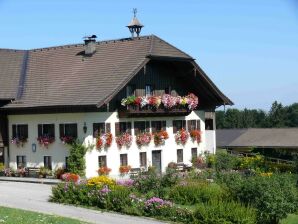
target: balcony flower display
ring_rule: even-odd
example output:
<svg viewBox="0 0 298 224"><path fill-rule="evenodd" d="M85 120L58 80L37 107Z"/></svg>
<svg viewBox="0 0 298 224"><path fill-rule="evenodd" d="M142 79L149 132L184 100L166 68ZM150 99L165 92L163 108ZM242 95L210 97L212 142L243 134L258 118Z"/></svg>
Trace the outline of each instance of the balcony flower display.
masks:
<svg viewBox="0 0 298 224"><path fill-rule="evenodd" d="M98 174L101 175L109 175L110 171L111 173L111 168L106 167L108 166L102 166L104 167L100 167L98 170Z"/></svg>
<svg viewBox="0 0 298 224"><path fill-rule="evenodd" d="M147 133L142 133L137 135L136 138L136 143L139 147L149 145L149 144L151 141L152 137L151 133L145 132Z"/></svg>
<svg viewBox="0 0 298 224"><path fill-rule="evenodd" d="M156 146L161 145L162 145L166 142L164 141L169 138L167 131L162 130L160 131L155 133L154 136L154 142Z"/></svg>
<svg viewBox="0 0 298 224"><path fill-rule="evenodd" d="M107 148L109 148L111 146L113 138L112 134L109 132L107 133L105 133L101 135L96 138L96 147L97 149L101 149L102 147Z"/></svg>
<svg viewBox="0 0 298 224"><path fill-rule="evenodd" d="M21 146L22 148L27 141L27 138L21 137L14 137L13 139L12 137L11 143L17 145L17 147Z"/></svg>
<svg viewBox="0 0 298 224"><path fill-rule="evenodd" d="M123 148L121 147L126 146L128 149L131 146L132 142L132 136L128 133L123 133L123 134L117 137L116 138L116 142L119 148Z"/></svg>
<svg viewBox="0 0 298 224"><path fill-rule="evenodd" d="M139 106L142 108L146 106L150 106L157 109L161 106L162 106L166 109L170 110L176 107L186 107L190 110L194 110L198 105L198 97L192 93L191 93L186 96L172 96L168 94L165 94L161 96L144 96L142 97L130 96L121 100L121 104L122 106L135 105Z"/></svg>
<svg viewBox="0 0 298 224"><path fill-rule="evenodd" d="M189 134L187 130L186 132L186 130L182 128L181 130L177 131L177 133L175 135L175 140L177 144L182 144L182 145L186 144L187 141L189 137Z"/></svg>
<svg viewBox="0 0 298 224"><path fill-rule="evenodd" d="M190 136L193 142L196 141L198 142L196 143L200 143L201 141L201 131L197 130L191 130L190 132Z"/></svg>
<svg viewBox="0 0 298 224"><path fill-rule="evenodd" d="M37 140L39 143L41 145L47 148L49 147L47 146L55 141L55 138L50 136L45 135L43 136L39 136L37 139Z"/></svg>
<svg viewBox="0 0 298 224"><path fill-rule="evenodd" d="M120 175L124 175L129 173L128 172L131 170L131 166L127 165L128 166L120 166L119 169Z"/></svg>
<svg viewBox="0 0 298 224"><path fill-rule="evenodd" d="M60 137L60 141L61 140L63 144L72 144L75 140L75 138L71 136L62 136L64 137Z"/></svg>

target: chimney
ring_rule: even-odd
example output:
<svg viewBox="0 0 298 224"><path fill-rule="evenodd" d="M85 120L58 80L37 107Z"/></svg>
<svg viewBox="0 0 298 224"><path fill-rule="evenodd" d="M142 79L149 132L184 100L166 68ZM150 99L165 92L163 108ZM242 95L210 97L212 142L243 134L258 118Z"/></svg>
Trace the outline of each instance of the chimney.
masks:
<svg viewBox="0 0 298 224"><path fill-rule="evenodd" d="M91 56L95 53L96 49L96 40L97 36L95 35L91 35L93 36L88 36L84 37L85 47L85 55L90 56Z"/></svg>

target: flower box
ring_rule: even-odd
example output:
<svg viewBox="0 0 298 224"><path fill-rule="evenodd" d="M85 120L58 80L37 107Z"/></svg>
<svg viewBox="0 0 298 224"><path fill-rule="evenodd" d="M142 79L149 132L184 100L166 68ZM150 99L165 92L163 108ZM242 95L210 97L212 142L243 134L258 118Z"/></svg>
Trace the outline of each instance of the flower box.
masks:
<svg viewBox="0 0 298 224"><path fill-rule="evenodd" d="M144 146L146 146L150 144L152 137L151 133L145 132L147 133L142 133L137 135L136 138L136 143L139 147Z"/></svg>
<svg viewBox="0 0 298 224"><path fill-rule="evenodd" d="M116 142L119 148L123 148L121 147L126 146L128 149L131 146L132 142L132 136L128 133L123 133L123 134L117 137L116 138Z"/></svg>
<svg viewBox="0 0 298 224"><path fill-rule="evenodd" d="M119 169L120 175L122 175L129 174L127 173L131 170L131 166L127 165L129 166L120 166Z"/></svg>
<svg viewBox="0 0 298 224"><path fill-rule="evenodd" d="M154 136L154 142L156 146L162 145L165 144L165 140L169 138L167 131L162 130L160 131L155 133Z"/></svg>
<svg viewBox="0 0 298 224"><path fill-rule="evenodd" d="M60 137L60 141L61 140L63 144L72 144L75 140L75 138L71 136L62 136L64 137Z"/></svg>
<svg viewBox="0 0 298 224"><path fill-rule="evenodd" d="M111 168L106 167L108 166L102 166L104 167L100 167L98 170L98 174L101 175L109 175L110 171L111 173Z"/></svg>
<svg viewBox="0 0 298 224"><path fill-rule="evenodd" d="M180 144L185 145L189 137L189 134L187 130L186 132L186 130L182 128L181 130L177 131L177 133L175 135L175 140L177 144Z"/></svg>
<svg viewBox="0 0 298 224"><path fill-rule="evenodd" d="M103 148L107 149L108 148L111 146L113 138L113 135L109 132L107 133L105 133L101 135L96 138L96 148L99 150Z"/></svg>
<svg viewBox="0 0 298 224"><path fill-rule="evenodd" d="M39 136L37 139L37 140L39 143L41 145L47 148L49 147L47 146L55 141L55 138L54 137L46 136Z"/></svg>
<svg viewBox="0 0 298 224"><path fill-rule="evenodd" d="M17 147L21 146L22 148L27 141L27 138L19 137L14 137L13 139L12 137L11 143L17 145Z"/></svg>
<svg viewBox="0 0 298 224"><path fill-rule="evenodd" d="M197 141L197 143L200 143L201 141L201 131L197 130L191 130L190 132L190 136L193 142Z"/></svg>

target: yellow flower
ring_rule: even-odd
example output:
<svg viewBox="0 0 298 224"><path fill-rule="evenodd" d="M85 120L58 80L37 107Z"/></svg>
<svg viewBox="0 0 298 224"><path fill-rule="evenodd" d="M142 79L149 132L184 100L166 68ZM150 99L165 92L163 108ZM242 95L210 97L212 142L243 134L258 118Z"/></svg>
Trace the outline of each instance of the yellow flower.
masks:
<svg viewBox="0 0 298 224"><path fill-rule="evenodd" d="M96 185L99 186L105 185L110 186L114 186L116 184L115 180L112 179L106 176L100 176L96 177L93 177L89 179L88 178L87 185L92 186Z"/></svg>

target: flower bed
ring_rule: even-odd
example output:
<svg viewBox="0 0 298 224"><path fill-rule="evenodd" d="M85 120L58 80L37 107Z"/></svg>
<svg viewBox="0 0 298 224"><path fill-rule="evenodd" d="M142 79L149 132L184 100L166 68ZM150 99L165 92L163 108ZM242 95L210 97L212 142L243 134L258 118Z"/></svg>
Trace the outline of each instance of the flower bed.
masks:
<svg viewBox="0 0 298 224"><path fill-rule="evenodd" d="M96 147L97 149L108 148L111 146L113 138L113 135L109 132L107 133L105 133L101 135L96 138Z"/></svg>
<svg viewBox="0 0 298 224"><path fill-rule="evenodd" d="M152 135L151 134L146 132L147 133L142 133L137 135L136 138L136 143L139 147L144 146L146 146L150 144L152 137Z"/></svg>
<svg viewBox="0 0 298 224"><path fill-rule="evenodd" d="M167 131L161 130L163 131L156 132L154 135L154 142L156 146L162 145L165 144L165 140L169 138Z"/></svg>
<svg viewBox="0 0 298 224"><path fill-rule="evenodd" d="M122 106L133 105L139 106L142 108L146 106L150 106L157 109L161 106L165 107L164 108L169 110L176 107L186 107L190 110L194 110L197 108L198 104L198 97L196 96L192 93L191 93L186 96L177 96L177 97L169 95L170 94L165 94L161 96L151 96L145 97L147 96L138 97L134 96L130 96L121 100L121 104Z"/></svg>
<svg viewBox="0 0 298 224"><path fill-rule="evenodd" d="M39 143L41 145L47 148L48 148L49 144L53 143L55 140L55 138L54 137L46 136L39 136L37 139L37 140Z"/></svg>
<svg viewBox="0 0 298 224"><path fill-rule="evenodd" d="M177 144L182 144L182 145L186 144L187 141L189 137L189 133L187 131L182 128L181 130L177 131L177 133L175 135L175 140Z"/></svg>
<svg viewBox="0 0 298 224"><path fill-rule="evenodd" d="M128 133L123 133L123 134L117 137L116 138L116 142L118 147L121 148L124 146L126 146L128 148L131 146L132 142L132 136Z"/></svg>

